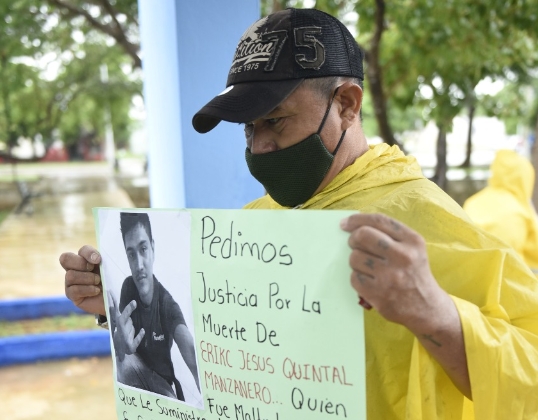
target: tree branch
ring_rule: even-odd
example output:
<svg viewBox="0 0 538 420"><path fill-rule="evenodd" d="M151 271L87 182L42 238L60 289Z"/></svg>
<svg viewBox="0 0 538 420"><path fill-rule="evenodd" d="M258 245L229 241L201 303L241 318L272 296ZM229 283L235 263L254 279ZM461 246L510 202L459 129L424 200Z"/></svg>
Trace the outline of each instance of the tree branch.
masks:
<svg viewBox="0 0 538 420"><path fill-rule="evenodd" d="M123 34L125 33L124 29L116 17L118 13L114 8L109 2L108 0L99 0L99 2L109 14L112 18L118 30Z"/></svg>
<svg viewBox="0 0 538 420"><path fill-rule="evenodd" d="M139 45L130 42L126 37L123 29L117 20L114 14L110 13L107 7L105 7L110 14L115 23L114 26L105 24L96 19L88 12L82 8L62 0L46 0L52 5L64 10L72 16L82 16L91 26L115 39L116 41L133 60L134 67L141 68L141 60L138 54L139 49ZM106 1L101 1L102 4L107 3ZM112 8L110 4L107 5Z"/></svg>

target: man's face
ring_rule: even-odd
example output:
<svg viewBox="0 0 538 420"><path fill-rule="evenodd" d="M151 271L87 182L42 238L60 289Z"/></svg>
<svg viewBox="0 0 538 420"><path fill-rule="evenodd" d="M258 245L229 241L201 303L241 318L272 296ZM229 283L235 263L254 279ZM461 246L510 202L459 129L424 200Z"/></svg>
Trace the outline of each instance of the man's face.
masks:
<svg viewBox="0 0 538 420"><path fill-rule="evenodd" d="M247 146L253 154L267 153L287 148L298 143L317 131L320 125L331 98L322 98L320 94L300 85L292 94L270 113L265 116L245 125L245 134ZM335 100L332 106L329 115L321 132L321 137L329 152L335 149L342 132L335 119L338 112L338 106Z"/></svg>
<svg viewBox="0 0 538 420"><path fill-rule="evenodd" d="M154 251L154 246L142 224L139 223L125 234L125 248L131 272L133 278L143 304L150 305L153 295L153 273Z"/></svg>

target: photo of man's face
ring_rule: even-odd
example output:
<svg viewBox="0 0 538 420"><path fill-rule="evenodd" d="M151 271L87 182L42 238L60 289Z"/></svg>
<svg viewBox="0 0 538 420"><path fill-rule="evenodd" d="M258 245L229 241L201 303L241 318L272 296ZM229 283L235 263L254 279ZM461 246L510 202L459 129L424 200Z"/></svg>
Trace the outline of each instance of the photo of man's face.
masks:
<svg viewBox="0 0 538 420"><path fill-rule="evenodd" d="M138 223L125 234L125 249L130 268L131 273L140 296L143 302L148 305L151 301L153 294L153 274L154 252L154 244L142 224Z"/></svg>

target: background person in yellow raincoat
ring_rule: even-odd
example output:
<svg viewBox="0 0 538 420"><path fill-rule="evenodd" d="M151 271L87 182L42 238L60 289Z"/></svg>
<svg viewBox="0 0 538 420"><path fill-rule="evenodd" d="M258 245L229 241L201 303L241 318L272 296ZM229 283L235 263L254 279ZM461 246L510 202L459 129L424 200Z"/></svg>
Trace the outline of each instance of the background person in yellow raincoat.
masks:
<svg viewBox="0 0 538 420"><path fill-rule="evenodd" d="M532 164L524 157L512 150L498 150L491 167L491 176L486 187L470 197L465 201L463 208L475 223L486 231L496 236L510 245L519 253L534 272L538 273L538 218L531 201L535 178L535 173Z"/></svg>
<svg viewBox="0 0 538 420"><path fill-rule="evenodd" d="M415 159L386 144L368 147L360 121L363 75L362 52L348 30L335 18L313 9L287 9L258 20L244 33L235 52L225 91L215 97L193 117L193 128L204 134L223 120L244 123L247 146L245 157L252 175L262 183L268 194L247 205L246 209L347 209L361 212L342 221L341 228L349 232L351 283L358 295L374 309L365 313L367 410L368 420L413 419L535 419L538 414L538 280L512 249L474 225L460 206L423 175ZM98 274L101 255L91 246L83 246L78 253L63 253L60 258L65 274L66 295L79 307L93 314L106 314Z"/></svg>

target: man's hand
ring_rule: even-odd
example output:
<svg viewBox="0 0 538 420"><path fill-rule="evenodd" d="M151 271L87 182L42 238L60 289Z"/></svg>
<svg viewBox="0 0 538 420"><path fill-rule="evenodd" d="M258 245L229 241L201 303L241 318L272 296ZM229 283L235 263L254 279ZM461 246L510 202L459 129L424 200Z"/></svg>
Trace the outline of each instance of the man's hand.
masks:
<svg viewBox="0 0 538 420"><path fill-rule="evenodd" d="M439 316L440 303L450 299L437 283L430 270L424 239L419 234L397 221L381 214L356 214L342 221L342 228L350 233L349 244L351 248L350 263L352 270L351 283L354 289L387 320L407 326L415 334L427 327L430 321L434 322L433 317Z"/></svg>
<svg viewBox="0 0 538 420"><path fill-rule="evenodd" d="M115 299L112 293L108 293L109 299L109 307L111 331L113 332L113 338L115 349L120 361L123 361L125 355L134 354L145 335L145 331L142 327L135 338L135 329L131 319L131 315L137 306L135 299L127 305L121 313L120 312Z"/></svg>
<svg viewBox="0 0 538 420"><path fill-rule="evenodd" d="M61 265L66 272L65 277L65 294L79 308L89 313L106 315L104 304L99 267L101 261L101 257L96 249L86 244L78 251L78 255L70 252L61 254L59 260Z"/></svg>
<svg viewBox="0 0 538 420"><path fill-rule="evenodd" d="M412 332L426 349L440 364L456 386L467 398L472 399L472 393L468 370L461 323L457 309L451 298L438 284L431 273L424 239L416 232L395 220L380 214L355 214L341 222L341 228L350 233L349 242L351 249L350 264L352 269L351 284L356 291L387 320L404 325Z"/></svg>

